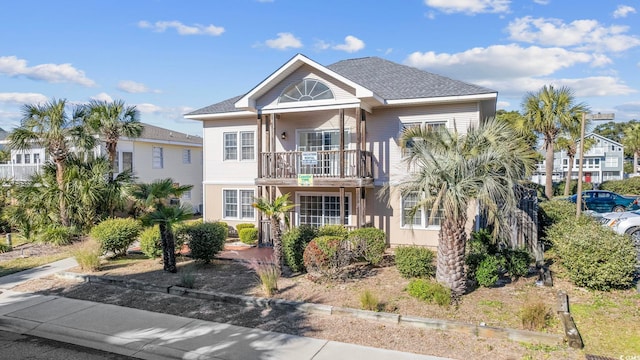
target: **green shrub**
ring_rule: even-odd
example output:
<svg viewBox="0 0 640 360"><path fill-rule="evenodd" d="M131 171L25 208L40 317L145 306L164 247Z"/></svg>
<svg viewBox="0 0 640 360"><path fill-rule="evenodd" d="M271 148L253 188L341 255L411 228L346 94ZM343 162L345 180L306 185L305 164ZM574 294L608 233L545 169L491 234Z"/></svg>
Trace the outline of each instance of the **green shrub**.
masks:
<svg viewBox="0 0 640 360"><path fill-rule="evenodd" d="M348 236L349 231L342 225L324 225L324 226L319 227L317 236L319 237L324 236L330 236L339 237L345 240Z"/></svg>
<svg viewBox="0 0 640 360"><path fill-rule="evenodd" d="M450 289L436 282L426 279L412 279L407 287L407 291L411 296L429 303L435 303L441 306L448 306L451 302L451 294Z"/></svg>
<svg viewBox="0 0 640 360"><path fill-rule="evenodd" d="M3 243L0 243L0 253L2 253L7 252L12 250L12 247L7 244Z"/></svg>
<svg viewBox="0 0 640 360"><path fill-rule="evenodd" d="M100 257L102 253L101 245L94 240L90 240L86 242L79 248L72 253L78 264L82 270L91 272L99 270L101 262L101 258Z"/></svg>
<svg viewBox="0 0 640 360"><path fill-rule="evenodd" d="M274 258L266 261L262 261L255 258L251 260L247 266L251 269L255 271L257 275L261 282L264 291L266 296L271 296L278 290L278 286L277 282L280 275L280 270Z"/></svg>
<svg viewBox="0 0 640 360"><path fill-rule="evenodd" d="M406 278L421 277L430 277L435 274L434 261L435 256L432 250L418 246L403 246L395 249L395 260L396 266L401 275Z"/></svg>
<svg viewBox="0 0 640 360"><path fill-rule="evenodd" d="M316 272L326 277L333 278L339 275L350 262L352 256L349 250L347 241L343 238L339 236L319 236L311 241L307 246L303 255L303 260L306 270L312 272Z"/></svg>
<svg viewBox="0 0 640 360"><path fill-rule="evenodd" d="M520 316L522 323L523 328L527 330L541 330L546 327L551 319L551 311L544 303L540 302L535 302L533 303L525 304L520 312Z"/></svg>
<svg viewBox="0 0 640 360"><path fill-rule="evenodd" d="M224 224L220 222L207 222L188 226L185 229L189 239L189 246L192 258L208 263L211 261L218 252L222 251L228 232L228 227Z"/></svg>
<svg viewBox="0 0 640 360"><path fill-rule="evenodd" d="M488 255L481 261L477 268L475 273L475 277L477 281L480 286L488 287L492 286L496 283L499 278L499 269L503 262L501 259L496 256L492 255Z"/></svg>
<svg viewBox="0 0 640 360"><path fill-rule="evenodd" d="M152 258L156 258L162 256L162 249L160 233L158 224L145 229L140 233L139 237L139 241L141 250L147 257Z"/></svg>
<svg viewBox="0 0 640 360"><path fill-rule="evenodd" d="M317 236L318 232L317 228L309 225L301 225L301 226L293 228L283 234L282 237L283 255L285 262L293 272L301 272L305 270L303 259L303 255L308 243Z"/></svg>
<svg viewBox="0 0 640 360"><path fill-rule="evenodd" d="M553 192L554 196L563 196L566 182L565 180L553 185ZM577 193L577 180L572 180L570 184L569 195L572 195ZM582 190L584 191L593 189L593 187L592 183L584 182L582 184Z"/></svg>
<svg viewBox="0 0 640 360"><path fill-rule="evenodd" d="M614 180L606 181L601 184L600 189L615 192L619 194L633 194L635 195L640 194L640 177L632 177L627 179L621 180Z"/></svg>
<svg viewBox="0 0 640 360"><path fill-rule="evenodd" d="M637 259L637 254L630 237L616 234L609 229L602 226L592 219L584 216L579 219L569 219L557 223L549 229L548 236L560 260L560 264L566 269L570 279L575 285L591 289L607 291L611 289L622 288L627 288L632 285Z"/></svg>
<svg viewBox="0 0 640 360"><path fill-rule="evenodd" d="M566 219L575 219L576 209L576 204L570 202L565 200L552 200L550 201L543 201L539 203L538 219L539 221L539 238L547 244L550 244L547 238L547 231L552 225Z"/></svg>
<svg viewBox="0 0 640 360"><path fill-rule="evenodd" d="M256 227L255 224L251 223L239 223L241 224L237 224L235 227L238 233L239 234L242 229L249 228L254 228Z"/></svg>
<svg viewBox="0 0 640 360"><path fill-rule="evenodd" d="M184 268L186 269L182 269L180 276L181 277L180 286L191 289L195 287L196 277L191 268Z"/></svg>
<svg viewBox="0 0 640 360"><path fill-rule="evenodd" d="M134 242L141 230L141 225L139 221L129 218L115 218L113 219L108 219L101 222L92 229L90 235L100 243L103 252L112 252L116 255L120 255L125 254L130 245Z"/></svg>
<svg viewBox="0 0 640 360"><path fill-rule="evenodd" d="M50 224L45 227L42 231L38 233L38 241L55 245L59 246L63 245L67 245L71 243L76 233L75 229L71 227L67 227L60 225L54 224Z"/></svg>
<svg viewBox="0 0 640 360"><path fill-rule="evenodd" d="M374 311L379 311L381 305L378 299L370 290L366 289L362 294L361 292L360 299L361 309L365 310Z"/></svg>
<svg viewBox="0 0 640 360"><path fill-rule="evenodd" d="M507 271L512 278L516 278L525 277L529 272L529 266L533 260L533 258L527 250L523 249L508 249L501 251L505 259L504 264Z"/></svg>
<svg viewBox="0 0 640 360"><path fill-rule="evenodd" d="M254 227L245 227L238 230L239 237L242 243L251 245L256 243L258 239L258 229Z"/></svg>
<svg viewBox="0 0 640 360"><path fill-rule="evenodd" d="M386 246L386 235L384 231L376 228L360 228L350 232L348 235L348 239L352 249L357 257L361 257L372 265L377 265L382 261Z"/></svg>

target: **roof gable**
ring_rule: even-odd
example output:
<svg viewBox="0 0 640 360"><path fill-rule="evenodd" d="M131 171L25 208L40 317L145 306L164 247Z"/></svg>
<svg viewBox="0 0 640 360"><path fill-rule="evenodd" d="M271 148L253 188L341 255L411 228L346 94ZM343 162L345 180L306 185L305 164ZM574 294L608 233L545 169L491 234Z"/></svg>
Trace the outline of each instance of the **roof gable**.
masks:
<svg viewBox="0 0 640 360"><path fill-rule="evenodd" d="M585 138L597 138L607 142L618 146L623 147L623 144L619 143L615 141L600 135L592 132L586 135L585 134Z"/></svg>

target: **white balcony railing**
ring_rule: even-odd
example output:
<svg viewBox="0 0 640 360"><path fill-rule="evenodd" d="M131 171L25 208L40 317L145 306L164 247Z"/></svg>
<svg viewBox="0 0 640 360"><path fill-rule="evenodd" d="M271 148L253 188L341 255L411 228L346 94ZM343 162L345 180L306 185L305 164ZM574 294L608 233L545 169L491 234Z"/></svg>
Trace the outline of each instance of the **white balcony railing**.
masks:
<svg viewBox="0 0 640 360"><path fill-rule="evenodd" d="M0 179L4 179L14 181L25 181L29 180L31 176L39 172L42 167L42 164L0 164Z"/></svg>

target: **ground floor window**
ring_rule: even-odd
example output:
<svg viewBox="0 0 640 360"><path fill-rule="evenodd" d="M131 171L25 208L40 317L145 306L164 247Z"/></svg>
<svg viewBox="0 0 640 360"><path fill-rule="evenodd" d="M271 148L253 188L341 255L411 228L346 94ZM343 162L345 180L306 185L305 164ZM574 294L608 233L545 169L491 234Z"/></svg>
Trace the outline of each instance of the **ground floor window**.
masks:
<svg viewBox="0 0 640 360"><path fill-rule="evenodd" d="M443 213L442 209L438 209L436 213L431 217L431 209L422 207L416 208L420 200L418 192L412 192L401 197L402 221L402 226L405 227L423 228L434 227L438 227L441 225L443 217Z"/></svg>
<svg viewBox="0 0 640 360"><path fill-rule="evenodd" d="M305 194L299 195L298 200L299 224L305 224L315 226L341 224L340 217L340 195L327 195L329 194L315 195ZM344 222L345 226L349 224L350 207L349 196L345 196L344 201L344 211L345 215Z"/></svg>
<svg viewBox="0 0 640 360"><path fill-rule="evenodd" d="M232 219L255 220L255 211L252 205L255 194L253 189L225 189L223 192L223 217Z"/></svg>

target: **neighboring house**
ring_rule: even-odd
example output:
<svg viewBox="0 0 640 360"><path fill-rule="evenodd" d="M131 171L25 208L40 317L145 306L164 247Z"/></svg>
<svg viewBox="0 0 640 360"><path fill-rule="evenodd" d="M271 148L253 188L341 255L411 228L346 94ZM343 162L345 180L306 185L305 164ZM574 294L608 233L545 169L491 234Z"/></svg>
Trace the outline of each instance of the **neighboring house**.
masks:
<svg viewBox="0 0 640 360"><path fill-rule="evenodd" d="M233 226L239 223L261 223L261 216L252 206L255 197L272 196L289 193L296 206L291 219L293 225L308 224L312 225L341 224L353 228L371 225L386 231L391 245L410 244L437 246L440 215L431 216L426 208L412 216L407 215L417 199L416 195L403 198L396 191L384 192L383 186L398 180L406 171L397 137L404 128L415 126L443 126L463 132L471 125L477 125L481 120L495 115L497 93L493 90L430 73L375 57L344 60L328 66L321 65L299 53L247 93L200 109L184 115L189 119L202 121L204 141L204 219L209 220L222 220Z"/></svg>
<svg viewBox="0 0 640 360"><path fill-rule="evenodd" d="M133 171L137 182L147 182L170 177L179 185L193 185L193 189L182 196L181 203L192 205L194 211L202 212L202 138L144 123L144 128L141 137L133 139L122 136L118 142L114 170L116 175L120 172L128 169ZM48 159L44 148L33 148L28 150L17 151L11 150L11 164L0 164L0 177L20 181L28 180L29 176L40 170L43 163ZM108 156L105 147L103 142L93 150L94 156Z"/></svg>
<svg viewBox="0 0 640 360"><path fill-rule="evenodd" d="M624 160L624 145L594 133L585 134L585 139L594 139L594 143L589 150L585 152L583 166L583 182L599 184L608 180L620 180L624 178L624 172L623 168ZM557 151L554 156L554 164L552 178L553 182L560 182L566 179L567 172L572 171L572 179L577 179L579 170L579 158L576 154L572 164L568 164L569 160L565 151ZM545 163L547 162L543 161L538 164L532 178L533 182L544 185L546 176Z"/></svg>

